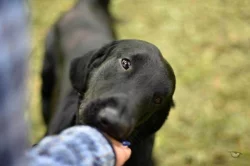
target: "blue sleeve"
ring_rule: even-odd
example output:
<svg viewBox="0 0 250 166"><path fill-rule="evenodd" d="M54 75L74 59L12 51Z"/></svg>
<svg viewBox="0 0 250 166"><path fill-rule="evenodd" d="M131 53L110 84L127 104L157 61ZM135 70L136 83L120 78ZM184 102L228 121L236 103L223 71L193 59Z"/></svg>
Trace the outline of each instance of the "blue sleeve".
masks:
<svg viewBox="0 0 250 166"><path fill-rule="evenodd" d="M87 126L76 126L65 130L59 135L45 137L39 144L26 153L26 157L29 162L29 166L51 166L49 165L56 166L111 166L115 165L115 157L113 149L109 141L99 132L94 128Z"/></svg>
<svg viewBox="0 0 250 166"><path fill-rule="evenodd" d="M29 58L30 46L28 15L27 5L24 0L0 0L0 165L5 166L26 165L25 163L21 164L18 162L22 157L28 145L27 130L27 126L24 117L24 112L27 108L27 82L28 78L27 75Z"/></svg>

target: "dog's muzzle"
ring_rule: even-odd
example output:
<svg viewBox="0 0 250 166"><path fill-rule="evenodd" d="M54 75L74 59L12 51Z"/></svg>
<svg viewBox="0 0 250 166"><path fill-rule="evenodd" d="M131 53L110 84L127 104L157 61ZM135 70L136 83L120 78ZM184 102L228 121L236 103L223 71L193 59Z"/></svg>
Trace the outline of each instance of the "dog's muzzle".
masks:
<svg viewBox="0 0 250 166"><path fill-rule="evenodd" d="M89 102L84 101L80 104L78 116L78 123L81 124L89 125L97 128L103 132L104 132L118 140L123 140L127 138L131 133L135 125L135 119L132 117L135 117L132 113L130 109L127 104L127 99L123 97L110 97L106 98L101 98L93 100Z"/></svg>

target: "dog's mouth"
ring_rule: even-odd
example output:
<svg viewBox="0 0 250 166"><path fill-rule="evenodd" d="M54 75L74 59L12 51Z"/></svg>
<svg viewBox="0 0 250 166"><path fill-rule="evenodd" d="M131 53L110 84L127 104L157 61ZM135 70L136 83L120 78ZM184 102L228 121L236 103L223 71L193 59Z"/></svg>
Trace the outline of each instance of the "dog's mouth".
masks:
<svg viewBox="0 0 250 166"><path fill-rule="evenodd" d="M116 101L111 99L103 100L98 99L90 102L84 102L84 101L80 104L78 113L77 118L77 123L80 124L89 125L96 128L101 131L105 133L119 141L127 140L130 136L134 128L134 120L127 117L129 116L122 114L126 112L124 107L121 107L117 106L117 102Z"/></svg>

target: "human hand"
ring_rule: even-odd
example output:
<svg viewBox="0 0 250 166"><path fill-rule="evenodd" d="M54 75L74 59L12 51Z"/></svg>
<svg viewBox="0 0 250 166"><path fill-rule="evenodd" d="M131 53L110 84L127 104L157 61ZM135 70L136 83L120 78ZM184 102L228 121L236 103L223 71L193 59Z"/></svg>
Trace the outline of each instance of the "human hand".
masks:
<svg viewBox="0 0 250 166"><path fill-rule="evenodd" d="M116 154L115 153L116 157L116 166L123 166L126 161L130 158L131 154L131 149L129 147L122 145L123 144L114 139L106 135L107 137L111 142L113 146L114 150Z"/></svg>

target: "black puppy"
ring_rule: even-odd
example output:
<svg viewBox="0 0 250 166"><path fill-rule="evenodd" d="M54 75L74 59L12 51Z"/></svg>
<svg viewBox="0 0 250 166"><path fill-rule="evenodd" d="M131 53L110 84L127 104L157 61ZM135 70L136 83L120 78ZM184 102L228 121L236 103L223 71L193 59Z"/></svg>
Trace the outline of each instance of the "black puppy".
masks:
<svg viewBox="0 0 250 166"><path fill-rule="evenodd" d="M112 42L99 49L90 52L81 57L74 59L71 64L70 77L73 87L79 94L83 96L79 109L76 113L77 117L76 122L82 124L88 124L99 128L119 140L124 139L128 139L135 142L138 135L143 138L156 132L163 124L173 103L172 97L175 89L175 77L172 69L168 63L164 60L159 50L153 45L144 41L136 40L121 40Z"/></svg>
<svg viewBox="0 0 250 166"><path fill-rule="evenodd" d="M138 40L122 40L112 42L99 49L92 51L80 57L73 60L71 64L70 74L70 78L73 86L82 97L80 101L78 110L66 110L65 115L72 120L70 125L74 124L85 124L93 126L107 133L118 140L129 140L132 144L132 156L126 165L136 166L143 165L149 166L153 165L151 158L154 138L154 133L159 130L164 123L169 113L171 106L173 106L173 96L175 88L175 78L173 70L155 46L147 42ZM77 117L69 117L70 114Z"/></svg>
<svg viewBox="0 0 250 166"><path fill-rule="evenodd" d="M71 64L70 74L70 78L74 89L81 95L80 99L73 91L65 98L64 109L58 112L49 130L49 134L57 133L67 127L77 124L85 124L93 126L107 133L118 140L129 140L132 144L132 156L126 165L136 166L143 165L149 166L153 165L151 157L152 153L154 135L164 123L169 113L170 109L173 104L173 96L175 88L175 77L172 69L165 59L164 60L159 50L153 45L144 41L136 40L121 40L112 42L99 49L90 52L80 57L73 60ZM76 102L78 98L80 100L78 107L74 104L76 108L68 107Z"/></svg>
<svg viewBox="0 0 250 166"><path fill-rule="evenodd" d="M154 133L162 126L166 119L173 103L172 98L175 88L175 77L172 69L168 63L164 60L159 50L153 45L144 41L134 40L128 40L114 41L114 36L111 18L107 9L107 4L102 0L80 0L74 8L61 17L49 34L46 43L46 53L42 76L43 80L42 88L43 108L45 113L51 114L52 110L56 110L56 113L48 129L48 134L56 134L68 127L78 124L87 124L96 127L112 136L118 140L129 140L132 144L132 156L126 164L126 166L153 166L152 151L154 140ZM52 115L47 115L48 119Z"/></svg>

